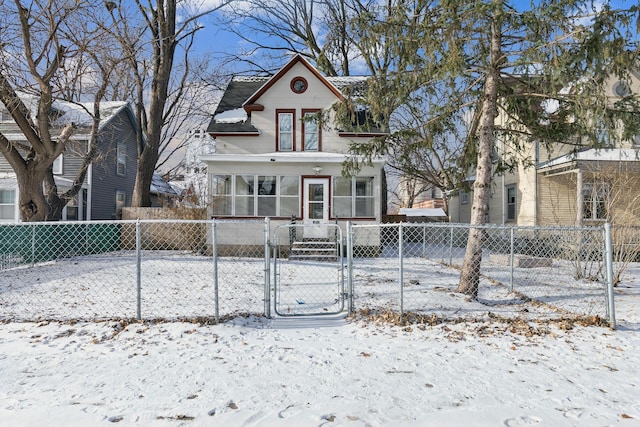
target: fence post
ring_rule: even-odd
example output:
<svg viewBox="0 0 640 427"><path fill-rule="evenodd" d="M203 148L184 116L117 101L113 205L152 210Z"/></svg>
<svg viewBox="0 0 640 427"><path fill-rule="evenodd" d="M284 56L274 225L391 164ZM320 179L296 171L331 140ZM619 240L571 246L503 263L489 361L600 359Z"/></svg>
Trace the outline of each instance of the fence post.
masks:
<svg viewBox="0 0 640 427"><path fill-rule="evenodd" d="M453 226L450 226L450 232L449 251L449 266L453 266L452 261L453 243L453 234L454 234L453 230Z"/></svg>
<svg viewBox="0 0 640 427"><path fill-rule="evenodd" d="M350 316L353 312L353 226L351 221L347 221L347 240L346 244L347 246L347 281L348 303L348 313Z"/></svg>
<svg viewBox="0 0 640 427"><path fill-rule="evenodd" d="M213 275L214 297L214 316L217 325L220 319L219 316L219 283L218 279L219 274L218 267L218 261L217 238L217 223L215 217L212 221L211 230L212 251L213 265Z"/></svg>
<svg viewBox="0 0 640 427"><path fill-rule="evenodd" d="M141 320L141 236L140 221L138 218L136 221L136 274L137 304L137 320Z"/></svg>
<svg viewBox="0 0 640 427"><path fill-rule="evenodd" d="M608 316L609 324L612 329L615 329L616 325L615 313L614 294L613 271L612 237L611 232L611 224L607 222L604 224L605 250L605 259L607 279L607 288Z"/></svg>
<svg viewBox="0 0 640 427"><path fill-rule="evenodd" d="M31 227L32 231L31 248L32 255L31 258L31 265L34 266L36 261L35 262L36 257L35 252L35 244L36 236L35 238L36 230L36 225L32 223Z"/></svg>
<svg viewBox="0 0 640 427"><path fill-rule="evenodd" d="M270 218L266 217L264 221L264 256L265 260L264 273L264 313L267 318L271 318L270 309L271 309L270 292Z"/></svg>
<svg viewBox="0 0 640 427"><path fill-rule="evenodd" d="M510 291L513 291L514 287L514 233L514 229L515 228L511 227L510 232Z"/></svg>
<svg viewBox="0 0 640 427"><path fill-rule="evenodd" d="M423 252L422 257L425 258L426 258L426 224L423 223L422 225L423 233Z"/></svg>
<svg viewBox="0 0 640 427"><path fill-rule="evenodd" d="M403 291L403 224L402 221L399 225L398 236L398 245L399 267L399 275L400 297L400 315L402 318L404 314L403 305L403 296L404 298Z"/></svg>

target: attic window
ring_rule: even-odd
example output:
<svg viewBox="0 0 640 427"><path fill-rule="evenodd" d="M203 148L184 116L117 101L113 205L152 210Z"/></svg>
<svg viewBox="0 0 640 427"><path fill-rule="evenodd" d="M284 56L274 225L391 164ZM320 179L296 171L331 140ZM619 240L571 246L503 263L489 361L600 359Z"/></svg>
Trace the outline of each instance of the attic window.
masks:
<svg viewBox="0 0 640 427"><path fill-rule="evenodd" d="M291 81L291 90L296 93L299 94L303 93L307 90L308 84L308 82L302 77L299 76L294 78Z"/></svg>

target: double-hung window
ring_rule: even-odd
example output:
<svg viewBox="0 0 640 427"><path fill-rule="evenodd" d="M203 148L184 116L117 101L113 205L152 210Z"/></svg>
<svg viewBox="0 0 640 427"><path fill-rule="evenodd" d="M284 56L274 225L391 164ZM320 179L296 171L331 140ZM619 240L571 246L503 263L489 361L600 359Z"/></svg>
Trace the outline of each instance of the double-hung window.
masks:
<svg viewBox="0 0 640 427"><path fill-rule="evenodd" d="M321 151L321 130L319 124L319 110L302 110L303 119L302 123L303 129L303 151Z"/></svg>
<svg viewBox="0 0 640 427"><path fill-rule="evenodd" d="M295 110L277 110L276 114L277 118L276 122L277 130L276 140L277 146L277 151L295 151Z"/></svg>

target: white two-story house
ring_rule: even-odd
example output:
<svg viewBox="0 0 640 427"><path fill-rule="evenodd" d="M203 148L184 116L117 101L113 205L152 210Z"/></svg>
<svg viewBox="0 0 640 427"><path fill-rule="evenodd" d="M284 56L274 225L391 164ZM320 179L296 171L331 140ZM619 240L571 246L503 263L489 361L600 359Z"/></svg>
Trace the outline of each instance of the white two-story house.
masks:
<svg viewBox="0 0 640 427"><path fill-rule="evenodd" d="M364 132L355 124L351 129L342 129L334 123L335 117L333 106L342 99L345 88L366 85L366 77L324 77L307 61L298 54L272 77L235 77L230 82L206 131L215 139L216 152L200 157L207 164L211 199L211 215L215 218L271 218L273 223L288 223L293 219L298 223L321 225L338 222L343 228L347 220L359 223L379 223L383 214L384 196L384 158L374 159L371 165L365 166L355 176L343 177L343 163L348 157L349 142L367 142L383 133L375 129Z"/></svg>

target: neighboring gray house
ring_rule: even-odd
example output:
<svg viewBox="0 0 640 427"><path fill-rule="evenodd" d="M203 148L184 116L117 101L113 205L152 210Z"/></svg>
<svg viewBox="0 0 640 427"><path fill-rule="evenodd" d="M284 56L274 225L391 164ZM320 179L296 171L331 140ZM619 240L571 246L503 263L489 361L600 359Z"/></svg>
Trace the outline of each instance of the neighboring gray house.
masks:
<svg viewBox="0 0 640 427"><path fill-rule="evenodd" d="M100 108L101 119L98 138L98 156L90 167L80 192L64 209L62 219L70 221L107 220L120 218L122 208L130 205L137 167L136 132L135 122L132 110L127 102L102 102ZM59 191L69 187L82 162L82 154L86 152L91 130L90 126L91 120L85 109L76 104L56 100L53 105L55 116L52 120L52 128L60 127L70 122L74 123L77 128L63 154L54 162L53 170ZM20 222L18 205L19 195L16 177L11 167L4 157L0 155L0 222ZM4 106L0 102L0 132L11 141L26 140ZM27 108L35 108L37 99L29 95L20 95ZM84 105L90 112L93 103Z"/></svg>

